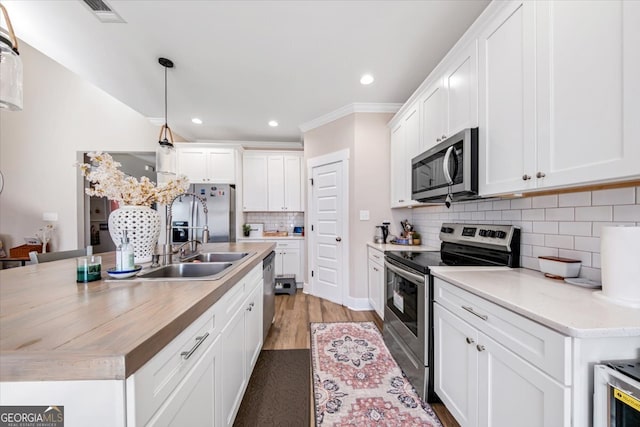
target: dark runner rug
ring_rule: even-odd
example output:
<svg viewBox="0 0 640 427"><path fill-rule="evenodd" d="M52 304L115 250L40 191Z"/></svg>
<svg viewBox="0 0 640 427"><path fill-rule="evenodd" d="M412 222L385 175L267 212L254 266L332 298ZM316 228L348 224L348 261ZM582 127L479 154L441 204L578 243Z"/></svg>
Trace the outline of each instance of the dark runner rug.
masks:
<svg viewBox="0 0 640 427"><path fill-rule="evenodd" d="M310 421L310 353L307 348L297 350L262 350L257 361L235 421L234 426L256 427L271 426L308 426Z"/></svg>
<svg viewBox="0 0 640 427"><path fill-rule="evenodd" d="M316 426L378 426L409 427L420 426L441 427L440 422L430 405L422 401L385 346L382 336L373 322L344 322L340 323L311 323L311 346Z"/></svg>

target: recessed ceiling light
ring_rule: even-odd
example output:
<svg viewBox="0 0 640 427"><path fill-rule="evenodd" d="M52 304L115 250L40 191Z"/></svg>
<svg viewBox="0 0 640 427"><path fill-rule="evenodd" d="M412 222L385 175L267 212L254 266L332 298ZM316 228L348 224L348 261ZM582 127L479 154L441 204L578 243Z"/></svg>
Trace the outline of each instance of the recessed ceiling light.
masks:
<svg viewBox="0 0 640 427"><path fill-rule="evenodd" d="M373 76L369 74L366 74L361 77L360 82L363 85L368 85L374 82L374 78Z"/></svg>
<svg viewBox="0 0 640 427"><path fill-rule="evenodd" d="M268 122L268 125L271 127L277 127L279 124L276 120L272 120Z"/></svg>
<svg viewBox="0 0 640 427"><path fill-rule="evenodd" d="M192 122L199 125L203 123L203 121L199 118L192 118Z"/></svg>

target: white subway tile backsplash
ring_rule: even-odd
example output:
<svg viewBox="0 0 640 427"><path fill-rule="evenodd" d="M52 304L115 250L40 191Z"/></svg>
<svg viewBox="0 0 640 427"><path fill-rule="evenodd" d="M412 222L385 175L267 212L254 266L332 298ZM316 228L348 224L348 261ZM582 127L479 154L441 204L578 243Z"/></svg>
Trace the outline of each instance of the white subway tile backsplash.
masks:
<svg viewBox="0 0 640 427"><path fill-rule="evenodd" d="M554 248L542 246L532 246L532 255L537 258L537 257L542 256L553 256L557 257L559 252L559 248Z"/></svg>
<svg viewBox="0 0 640 427"><path fill-rule="evenodd" d="M549 208L545 209L545 220L550 221L548 220L557 221L574 221L574 208L564 207L566 208Z"/></svg>
<svg viewBox="0 0 640 427"><path fill-rule="evenodd" d="M587 206L591 206L591 192L578 192L576 193L566 193L558 195L558 207L568 207Z"/></svg>
<svg viewBox="0 0 640 427"><path fill-rule="evenodd" d="M494 201L493 204L493 210L505 210L510 209L511 205L511 201L509 200L500 200L498 201Z"/></svg>
<svg viewBox="0 0 640 427"><path fill-rule="evenodd" d="M545 235L545 246L549 247L567 249L574 249L574 236L556 235Z"/></svg>
<svg viewBox="0 0 640 427"><path fill-rule="evenodd" d="M590 237L576 236L575 238L574 249L579 250L593 252L600 252L600 237Z"/></svg>
<svg viewBox="0 0 640 427"><path fill-rule="evenodd" d="M612 213L613 210L611 206L600 206L596 207L575 207L575 221L612 221L613 214Z"/></svg>
<svg viewBox="0 0 640 427"><path fill-rule="evenodd" d="M522 220L535 221L541 221L545 219L545 209L528 209L523 211L522 212Z"/></svg>
<svg viewBox="0 0 640 427"><path fill-rule="evenodd" d="M549 195L547 196L540 196L532 198L532 208L553 208L558 206L558 195Z"/></svg>
<svg viewBox="0 0 640 427"><path fill-rule="evenodd" d="M635 205L622 205L613 207L613 221L630 221L636 222L640 221L640 204Z"/></svg>
<svg viewBox="0 0 640 427"><path fill-rule="evenodd" d="M491 201L488 201L484 202L478 202L477 204L479 212L480 211L485 211L492 210L493 208L493 202Z"/></svg>
<svg viewBox="0 0 640 427"><path fill-rule="evenodd" d="M484 221L485 219L485 212L471 212L472 220L477 221Z"/></svg>
<svg viewBox="0 0 640 427"><path fill-rule="evenodd" d="M530 209L532 204L532 202L531 198L522 198L518 199L512 199L511 202L511 209Z"/></svg>
<svg viewBox="0 0 640 427"><path fill-rule="evenodd" d="M521 256L521 267L535 270L539 270L539 262L537 257Z"/></svg>
<svg viewBox="0 0 640 427"><path fill-rule="evenodd" d="M592 206L603 205L620 205L635 204L635 189L631 187L627 188L609 189L592 192Z"/></svg>
<svg viewBox="0 0 640 427"><path fill-rule="evenodd" d="M442 222L480 223L487 224L512 224L521 228L521 267L539 270L538 256L547 255L578 259L583 263L580 276L594 280L600 280L600 237L602 227L615 225L628 226L640 225L640 187L572 193L502 200L496 199L458 203L447 209L443 206L415 209L411 212L416 229L422 232L427 244L431 246L440 246L439 231ZM246 222L262 222L276 225L289 220L287 214L275 214L263 213L259 220L254 219ZM299 218L304 222L304 215Z"/></svg>
<svg viewBox="0 0 640 427"><path fill-rule="evenodd" d="M505 220L521 220L521 210L506 210L502 212L502 219Z"/></svg>
<svg viewBox="0 0 640 427"><path fill-rule="evenodd" d="M544 246L544 234L522 233L521 234L521 244L531 245L538 246Z"/></svg>
<svg viewBox="0 0 640 427"><path fill-rule="evenodd" d="M559 234L563 235L584 236L592 236L592 222L559 222Z"/></svg>
<svg viewBox="0 0 640 427"><path fill-rule="evenodd" d="M487 211L485 214L485 219L488 220L501 220L502 218L502 212L500 211Z"/></svg>
<svg viewBox="0 0 640 427"><path fill-rule="evenodd" d="M533 232L543 234L558 234L558 222L548 221L535 221L531 224L533 224Z"/></svg>

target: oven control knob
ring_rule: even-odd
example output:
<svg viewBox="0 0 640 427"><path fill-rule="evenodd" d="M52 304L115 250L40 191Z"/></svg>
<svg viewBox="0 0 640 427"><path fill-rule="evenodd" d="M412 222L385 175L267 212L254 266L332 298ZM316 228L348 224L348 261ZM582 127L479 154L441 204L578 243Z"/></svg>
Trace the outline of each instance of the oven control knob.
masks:
<svg viewBox="0 0 640 427"><path fill-rule="evenodd" d="M479 236L484 237L488 236L487 235L487 230L482 229L480 230L479 231Z"/></svg>
<svg viewBox="0 0 640 427"><path fill-rule="evenodd" d="M444 233L453 233L453 228L449 227L442 227L440 231Z"/></svg>
<svg viewBox="0 0 640 427"><path fill-rule="evenodd" d="M506 237L507 233L503 231L496 231L496 237L500 239L504 239Z"/></svg>
<svg viewBox="0 0 640 427"><path fill-rule="evenodd" d="M496 237L496 231L492 230L488 230L487 232L487 236L492 238Z"/></svg>

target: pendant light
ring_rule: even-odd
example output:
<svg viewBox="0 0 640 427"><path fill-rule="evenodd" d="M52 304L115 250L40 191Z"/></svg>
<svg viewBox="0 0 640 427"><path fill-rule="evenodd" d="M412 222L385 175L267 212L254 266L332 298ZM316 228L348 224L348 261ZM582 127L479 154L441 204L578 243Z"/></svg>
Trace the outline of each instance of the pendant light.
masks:
<svg viewBox="0 0 640 427"><path fill-rule="evenodd" d="M23 107L23 68L18 49L18 42L14 32L7 12L4 6L0 3L0 7L7 29L0 27L0 108L12 111L20 111Z"/></svg>
<svg viewBox="0 0 640 427"><path fill-rule="evenodd" d="M168 125L167 100L167 72L168 68L173 68L174 64L172 61L166 58L159 58L158 61L164 68L164 92L165 122L161 127L158 142L159 146L156 152L156 171L158 174L169 175L176 175L176 156L172 131Z"/></svg>

